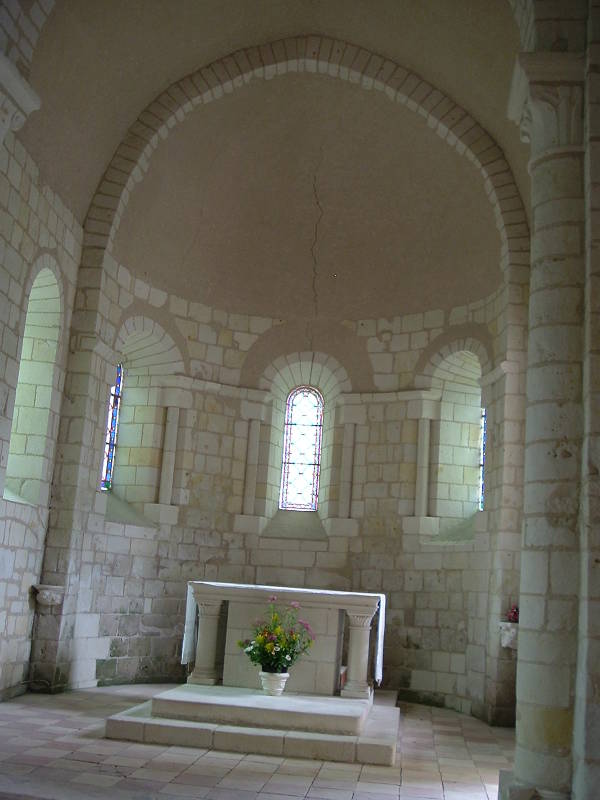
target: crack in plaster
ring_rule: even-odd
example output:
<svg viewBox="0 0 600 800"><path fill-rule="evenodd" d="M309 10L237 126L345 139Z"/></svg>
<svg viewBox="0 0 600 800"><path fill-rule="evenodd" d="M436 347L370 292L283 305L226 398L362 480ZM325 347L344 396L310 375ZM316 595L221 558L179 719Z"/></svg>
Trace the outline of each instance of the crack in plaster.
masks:
<svg viewBox="0 0 600 800"><path fill-rule="evenodd" d="M313 196L316 208L318 212L314 224L313 233L313 237L310 248L310 252L312 261L312 269L311 286L313 298L313 319L318 318L319 312L319 302L317 286L318 272L318 263L316 250L318 242L319 228L321 222L324 215L324 210L320 200L317 185L318 173L322 163L324 150L322 145L320 151L319 158L313 174L312 185ZM309 344L309 349L313 351L313 331L309 320L307 320L307 337Z"/></svg>

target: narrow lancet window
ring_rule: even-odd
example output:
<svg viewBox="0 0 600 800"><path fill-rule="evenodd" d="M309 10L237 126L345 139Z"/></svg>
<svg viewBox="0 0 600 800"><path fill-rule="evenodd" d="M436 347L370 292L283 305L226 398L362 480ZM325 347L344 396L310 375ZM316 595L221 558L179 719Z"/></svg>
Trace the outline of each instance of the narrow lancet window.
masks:
<svg viewBox="0 0 600 800"><path fill-rule="evenodd" d="M122 364L117 365L115 384L111 388L110 392L104 449L104 454L100 488L105 491L110 490L112 485L117 436L120 405L122 394Z"/></svg>
<svg viewBox="0 0 600 800"><path fill-rule="evenodd" d="M485 466L486 450L487 424L486 411L483 407L481 410L480 425L480 448L479 471L480 475L479 480L479 499L478 506L479 510L484 510L485 481L484 474Z"/></svg>
<svg viewBox="0 0 600 800"><path fill-rule="evenodd" d="M320 470L324 404L322 396L316 389L308 386L300 386L293 390L287 398L284 428L282 474L279 509L302 511L316 511L318 503L319 477Z"/></svg>

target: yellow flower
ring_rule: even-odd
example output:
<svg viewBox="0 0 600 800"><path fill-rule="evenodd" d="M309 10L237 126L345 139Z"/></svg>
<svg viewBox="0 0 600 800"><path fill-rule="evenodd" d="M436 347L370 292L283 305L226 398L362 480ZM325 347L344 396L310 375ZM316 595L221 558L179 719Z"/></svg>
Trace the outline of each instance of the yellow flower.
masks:
<svg viewBox="0 0 600 800"><path fill-rule="evenodd" d="M275 650L274 649L275 646L273 642L270 642L265 645L265 649L270 653L271 653Z"/></svg>
<svg viewBox="0 0 600 800"><path fill-rule="evenodd" d="M279 635L283 633L283 628L279 625L275 627L274 632L277 635Z"/></svg>
<svg viewBox="0 0 600 800"><path fill-rule="evenodd" d="M256 637L256 642L260 644L262 644L264 640L264 636L262 634L258 634Z"/></svg>

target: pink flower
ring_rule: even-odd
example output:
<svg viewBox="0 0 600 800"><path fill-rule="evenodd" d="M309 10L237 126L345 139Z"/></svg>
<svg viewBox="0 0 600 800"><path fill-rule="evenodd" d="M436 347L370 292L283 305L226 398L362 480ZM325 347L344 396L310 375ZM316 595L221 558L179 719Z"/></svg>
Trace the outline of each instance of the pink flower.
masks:
<svg viewBox="0 0 600 800"><path fill-rule="evenodd" d="M295 609L299 609L300 607L300 605L298 601L291 601L290 603L290 607Z"/></svg>
<svg viewBox="0 0 600 800"><path fill-rule="evenodd" d="M310 625L307 621L302 619L298 619L298 623L303 627L312 638L315 638L314 633Z"/></svg>
<svg viewBox="0 0 600 800"><path fill-rule="evenodd" d="M272 602L270 603L277 601L277 596L273 595L272 594L269 598L269 602Z"/></svg>

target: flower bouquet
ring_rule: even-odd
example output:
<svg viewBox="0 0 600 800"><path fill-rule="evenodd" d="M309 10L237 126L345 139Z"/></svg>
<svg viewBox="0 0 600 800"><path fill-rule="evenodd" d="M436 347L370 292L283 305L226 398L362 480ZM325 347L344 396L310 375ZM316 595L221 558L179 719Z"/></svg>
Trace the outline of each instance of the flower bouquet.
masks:
<svg viewBox="0 0 600 800"><path fill-rule="evenodd" d="M259 620L255 623L254 636L250 639L242 640L237 643L248 656L251 662L261 667L260 677L266 692L270 694L281 694L285 681L289 677L288 668L304 653L311 647L315 637L308 621L298 618L299 602L293 601L282 611L278 610L274 604L278 598L272 595L269 599L269 612L266 620ZM275 692L270 684L283 682L268 676L278 676L284 680L280 690Z"/></svg>

